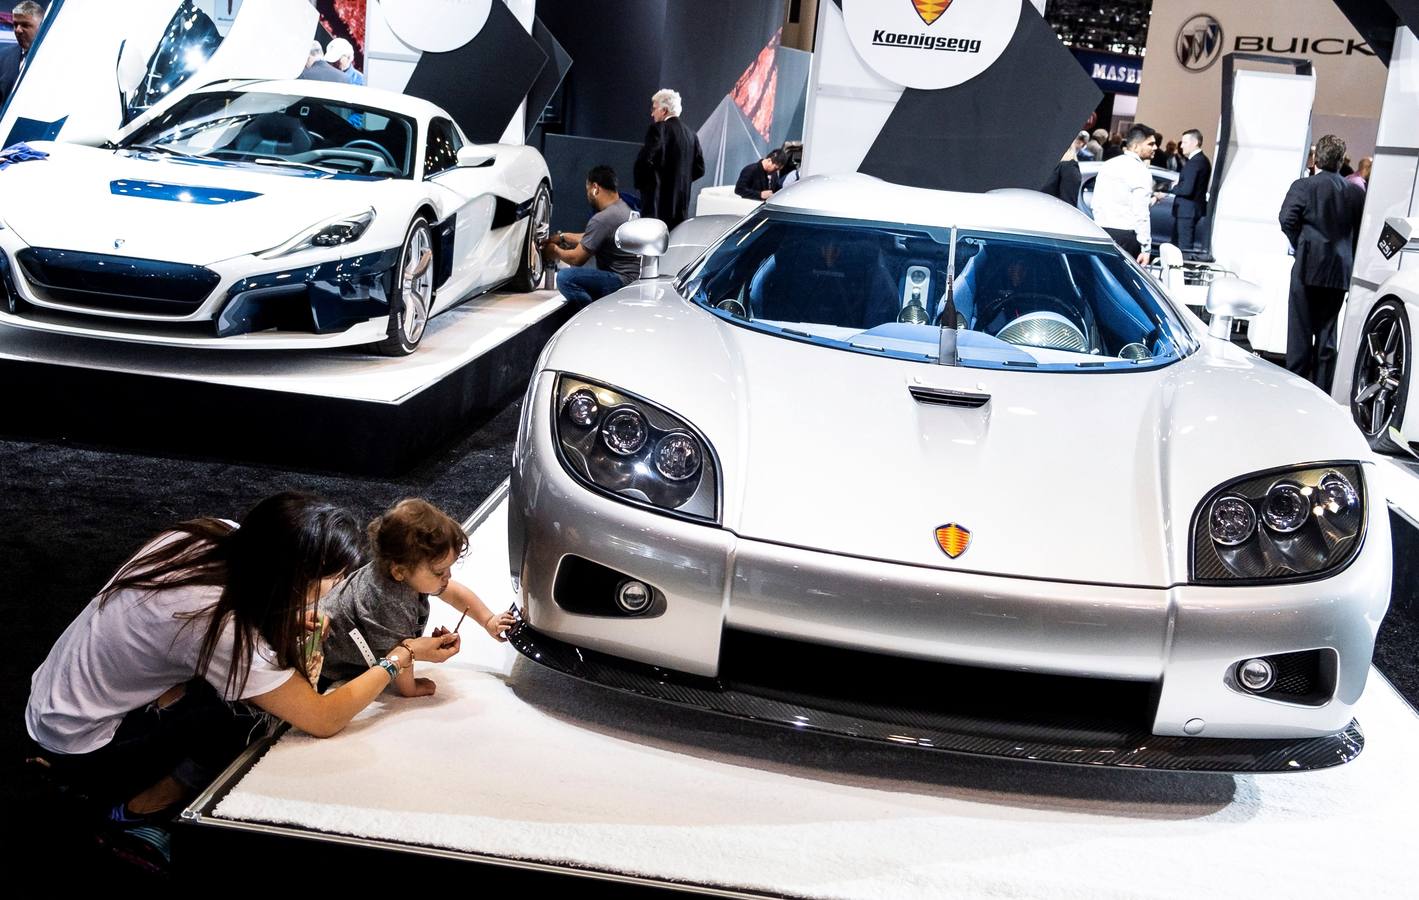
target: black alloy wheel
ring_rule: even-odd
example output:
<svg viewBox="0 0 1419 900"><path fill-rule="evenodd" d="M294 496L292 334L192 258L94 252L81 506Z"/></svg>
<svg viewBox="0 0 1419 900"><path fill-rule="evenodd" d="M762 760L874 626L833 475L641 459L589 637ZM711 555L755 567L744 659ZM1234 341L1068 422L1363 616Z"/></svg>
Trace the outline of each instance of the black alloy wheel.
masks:
<svg viewBox="0 0 1419 900"><path fill-rule="evenodd" d="M1390 432L1402 428L1409 383L1410 355L1410 332L1407 312L1402 301L1388 297L1374 307L1365 321L1357 353L1350 404L1353 419L1375 450L1390 453L1404 452L1405 448Z"/></svg>

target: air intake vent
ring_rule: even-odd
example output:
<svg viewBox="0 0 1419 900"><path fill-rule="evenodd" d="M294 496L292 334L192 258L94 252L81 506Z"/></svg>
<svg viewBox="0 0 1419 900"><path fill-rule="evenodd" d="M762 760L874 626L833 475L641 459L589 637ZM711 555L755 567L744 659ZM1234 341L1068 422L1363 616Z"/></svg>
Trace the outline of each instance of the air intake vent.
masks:
<svg viewBox="0 0 1419 900"><path fill-rule="evenodd" d="M927 404L974 409L984 407L991 399L991 395L987 394L957 391L927 387L919 385L910 385L909 390L913 398L919 402Z"/></svg>

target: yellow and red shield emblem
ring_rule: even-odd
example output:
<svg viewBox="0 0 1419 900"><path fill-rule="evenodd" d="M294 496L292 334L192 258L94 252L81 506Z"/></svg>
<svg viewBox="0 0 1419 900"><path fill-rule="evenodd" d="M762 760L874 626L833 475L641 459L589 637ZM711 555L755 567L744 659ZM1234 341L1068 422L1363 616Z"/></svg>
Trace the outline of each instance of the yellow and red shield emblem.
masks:
<svg viewBox="0 0 1419 900"><path fill-rule="evenodd" d="M951 4L952 0L911 0L918 14L925 24L930 26L944 13Z"/></svg>
<svg viewBox="0 0 1419 900"><path fill-rule="evenodd" d="M971 531L955 523L950 523L936 529L936 538L939 546L950 558L955 559L962 555L969 547L971 539Z"/></svg>

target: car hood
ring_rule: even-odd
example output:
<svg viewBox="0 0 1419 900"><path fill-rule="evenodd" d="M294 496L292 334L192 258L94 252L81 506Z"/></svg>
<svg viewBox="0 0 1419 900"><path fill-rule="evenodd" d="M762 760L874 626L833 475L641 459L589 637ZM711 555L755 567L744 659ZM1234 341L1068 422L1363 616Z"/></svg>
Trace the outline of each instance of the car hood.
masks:
<svg viewBox="0 0 1419 900"><path fill-rule="evenodd" d="M379 205L378 199L399 187L386 180L324 176L308 171L104 150L63 143L37 143L32 146L50 154L48 159L17 164L0 172L0 219L29 245L202 265L271 249L322 220Z"/></svg>
<svg viewBox="0 0 1419 900"><path fill-rule="evenodd" d="M1202 498L1219 485L1251 472L1301 463L1369 459L1369 451L1343 411L1315 387L1226 343L1209 339L1193 356L1157 370L1109 374L1023 372L946 367L821 347L736 326L681 299L665 280L634 285L582 312L559 334L544 356L544 368L592 377L664 405L696 425L713 443L723 470L723 526L741 537L918 566L1043 579L1161 587L1187 581L1189 523ZM987 394L992 399L979 409L931 405L913 399L912 386ZM936 529L951 522L970 530L970 547L953 561L937 544Z"/></svg>

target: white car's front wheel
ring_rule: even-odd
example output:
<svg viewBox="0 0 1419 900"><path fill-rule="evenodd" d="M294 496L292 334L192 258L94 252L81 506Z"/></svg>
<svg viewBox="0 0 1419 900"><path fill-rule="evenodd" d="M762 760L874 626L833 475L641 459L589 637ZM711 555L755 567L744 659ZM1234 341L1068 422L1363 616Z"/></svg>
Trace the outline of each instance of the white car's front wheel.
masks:
<svg viewBox="0 0 1419 900"><path fill-rule="evenodd" d="M540 287L547 263L542 254L540 245L550 231L551 209L551 196L549 186L544 182L538 188L530 207L527 232L518 270L509 284L513 290L524 293L536 290Z"/></svg>
<svg viewBox="0 0 1419 900"><path fill-rule="evenodd" d="M1365 320L1357 353L1350 404L1353 418L1374 449L1384 452L1400 452L1405 448L1391 436L1392 430L1402 427L1410 376L1410 332L1407 311L1401 300L1387 298L1375 306Z"/></svg>
<svg viewBox="0 0 1419 900"><path fill-rule="evenodd" d="M411 354L416 350L426 330L434 300L433 242L430 224L424 216L416 216L409 226L394 275L387 338L373 345L375 352L389 356L403 356Z"/></svg>

